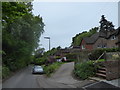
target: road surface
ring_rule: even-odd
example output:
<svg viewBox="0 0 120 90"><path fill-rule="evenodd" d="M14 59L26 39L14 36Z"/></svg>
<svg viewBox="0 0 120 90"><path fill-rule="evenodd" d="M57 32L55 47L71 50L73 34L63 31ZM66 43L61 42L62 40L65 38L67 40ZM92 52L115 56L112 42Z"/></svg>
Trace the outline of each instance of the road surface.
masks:
<svg viewBox="0 0 120 90"><path fill-rule="evenodd" d="M19 72L13 76L9 79L4 82L3 84L3 88L74 88L81 87L92 82L93 81L81 81L75 80L72 76L72 72L74 68L74 63L72 62L68 63L66 63L61 66L53 75L49 78L44 75L34 75L31 73L32 67L33 66L30 66L27 68Z"/></svg>
<svg viewBox="0 0 120 90"><path fill-rule="evenodd" d="M39 81L39 85L43 88L76 88L76 86L75 85L81 82L82 81L80 81L73 79L72 74L72 72L74 68L74 63L72 62L64 64L51 76L53 77L47 78L44 76L41 78L40 76Z"/></svg>
<svg viewBox="0 0 120 90"><path fill-rule="evenodd" d="M20 72L17 73L9 79L5 81L2 85L3 88L39 88L39 85L37 81L37 78L41 76L39 75L34 75L31 73L32 69L32 66L27 66L29 67L25 69L20 71Z"/></svg>

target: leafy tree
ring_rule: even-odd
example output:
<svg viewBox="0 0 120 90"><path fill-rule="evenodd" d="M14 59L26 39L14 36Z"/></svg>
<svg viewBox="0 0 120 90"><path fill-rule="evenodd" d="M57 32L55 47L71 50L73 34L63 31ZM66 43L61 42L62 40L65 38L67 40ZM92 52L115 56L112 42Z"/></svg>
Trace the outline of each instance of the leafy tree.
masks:
<svg viewBox="0 0 120 90"><path fill-rule="evenodd" d="M41 35L44 31L44 26L45 26L43 22L42 17L38 16L34 16L32 13L32 5L31 3L21 2L3 2L2 5L3 14L2 19L3 28L2 29L2 42L3 48L2 48L5 53L4 55L3 53L3 64L8 67L11 71L14 71L21 68L25 66L30 62L32 53L38 47L39 39Z"/></svg>
<svg viewBox="0 0 120 90"><path fill-rule="evenodd" d="M43 54L45 51L45 49L44 48L40 48L35 51L35 56L34 54L35 58L39 58L43 56Z"/></svg>
<svg viewBox="0 0 120 90"><path fill-rule="evenodd" d="M101 16L100 25L100 31L106 32L109 31L114 30L114 24L113 26L112 22L108 21L105 17L104 15Z"/></svg>
<svg viewBox="0 0 120 90"><path fill-rule="evenodd" d="M76 34L76 36L72 38L72 46L79 46L81 42L84 37L89 37L98 31L98 27L95 27L91 29L87 32L88 31L81 32L83 33Z"/></svg>

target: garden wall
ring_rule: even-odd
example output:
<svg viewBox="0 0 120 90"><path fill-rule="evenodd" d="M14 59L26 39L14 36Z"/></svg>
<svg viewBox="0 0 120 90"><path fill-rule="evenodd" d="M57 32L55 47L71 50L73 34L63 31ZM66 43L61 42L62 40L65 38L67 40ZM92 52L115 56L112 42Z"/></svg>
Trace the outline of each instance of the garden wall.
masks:
<svg viewBox="0 0 120 90"><path fill-rule="evenodd" d="M104 64L106 68L106 79L109 80L120 78L120 60L117 60L113 61L105 61Z"/></svg>
<svg viewBox="0 0 120 90"><path fill-rule="evenodd" d="M110 53L106 53L106 61L104 63L107 70L106 74L107 76L107 78L105 79L110 80L120 78L120 55L119 57L120 53L120 52L108 52Z"/></svg>

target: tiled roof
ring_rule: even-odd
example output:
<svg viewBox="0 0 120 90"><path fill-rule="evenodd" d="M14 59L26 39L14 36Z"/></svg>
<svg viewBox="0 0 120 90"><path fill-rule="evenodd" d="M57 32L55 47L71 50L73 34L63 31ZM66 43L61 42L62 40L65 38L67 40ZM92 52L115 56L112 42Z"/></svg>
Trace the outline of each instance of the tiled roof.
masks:
<svg viewBox="0 0 120 90"><path fill-rule="evenodd" d="M116 35L120 34L120 27L117 29L112 31L108 31L107 33L102 32L98 32L94 34L90 37L86 37L82 39L88 44L92 44L96 42L99 37L102 37L107 39L111 37L112 35Z"/></svg>
<svg viewBox="0 0 120 90"><path fill-rule="evenodd" d="M87 37L83 38L84 41L89 44L92 44L97 40L99 36L99 32L96 33L91 36L92 37Z"/></svg>

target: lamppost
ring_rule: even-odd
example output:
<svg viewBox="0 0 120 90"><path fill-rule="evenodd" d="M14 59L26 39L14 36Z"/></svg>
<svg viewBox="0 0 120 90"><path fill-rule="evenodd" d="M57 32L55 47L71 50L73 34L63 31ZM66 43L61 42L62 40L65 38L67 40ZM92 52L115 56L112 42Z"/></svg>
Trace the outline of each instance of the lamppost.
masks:
<svg viewBox="0 0 120 90"><path fill-rule="evenodd" d="M50 37L44 37L45 39L49 39L49 51L50 49Z"/></svg>

